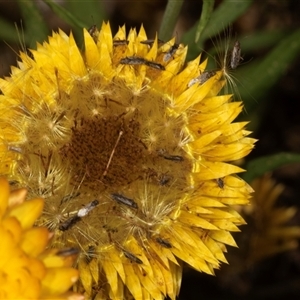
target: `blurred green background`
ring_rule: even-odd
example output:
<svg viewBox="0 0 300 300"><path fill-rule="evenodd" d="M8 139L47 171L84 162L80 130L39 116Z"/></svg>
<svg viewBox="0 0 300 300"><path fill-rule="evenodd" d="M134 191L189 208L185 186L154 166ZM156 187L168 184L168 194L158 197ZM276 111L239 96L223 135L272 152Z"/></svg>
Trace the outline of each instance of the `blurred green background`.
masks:
<svg viewBox="0 0 300 300"><path fill-rule="evenodd" d="M183 42L189 46L188 60L203 52L203 58L208 57L210 62L208 68L212 70L218 68L218 53L222 52L227 42L232 45L236 39L240 41L243 59L239 67L231 73L237 86L232 90L243 99L245 106L241 119L251 121L249 128L254 131L252 136L259 139L255 149L244 162L247 170L243 178L249 181L269 171L273 171L273 176L277 181L285 184L286 188L279 201L279 205L288 205L300 206L300 98L299 94L300 78L300 1L296 0L181 0L175 1L157 0L68 1L10 1L0 1L0 76L9 75L11 65L16 65L17 53L25 47L35 48L36 43L45 40L52 30L56 31L60 28L67 32L72 30L80 46L82 46L82 27L88 28L95 24L99 27L102 21L110 21L113 33L125 23L127 28L144 26L149 38L153 38L158 30L160 38L166 40L174 35L177 43ZM200 274L190 270L185 273L181 292L179 299L282 299L286 297L298 298L300 291L300 251L295 249L264 261L243 273L226 279L220 270L215 277ZM293 219L294 225L300 225L300 213Z"/></svg>

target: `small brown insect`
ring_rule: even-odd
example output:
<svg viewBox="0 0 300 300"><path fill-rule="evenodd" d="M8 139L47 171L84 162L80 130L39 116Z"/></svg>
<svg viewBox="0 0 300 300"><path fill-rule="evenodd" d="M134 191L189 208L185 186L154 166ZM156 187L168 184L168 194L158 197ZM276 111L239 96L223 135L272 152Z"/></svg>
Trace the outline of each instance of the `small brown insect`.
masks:
<svg viewBox="0 0 300 300"><path fill-rule="evenodd" d="M158 63L146 60L145 61L145 65L146 65L155 69L161 70L165 70L165 67L162 65Z"/></svg>
<svg viewBox="0 0 300 300"><path fill-rule="evenodd" d="M89 33L93 39L96 44L98 40L99 33L98 29L96 25L92 25L88 30Z"/></svg>
<svg viewBox="0 0 300 300"><path fill-rule="evenodd" d="M238 67L239 63L242 58L241 57L241 51L240 42L238 41L236 41L232 50L231 55L230 65L231 69L236 69Z"/></svg>
<svg viewBox="0 0 300 300"><path fill-rule="evenodd" d="M159 237L157 237L156 240L159 244L165 248L172 248L172 244L170 243L166 240Z"/></svg>
<svg viewBox="0 0 300 300"><path fill-rule="evenodd" d="M158 177L158 181L161 186L164 186L168 184L172 178L173 177L167 174L162 174Z"/></svg>
<svg viewBox="0 0 300 300"><path fill-rule="evenodd" d="M59 225L59 230L64 231L65 231L71 228L72 227L82 219L80 217L76 215L77 216L74 216L68 219Z"/></svg>
<svg viewBox="0 0 300 300"><path fill-rule="evenodd" d="M55 254L59 256L66 257L76 255L80 252L79 251L77 248L74 248L70 247L72 248L68 248L60 250Z"/></svg>
<svg viewBox="0 0 300 300"><path fill-rule="evenodd" d="M138 209L138 206L136 202L132 199L126 197L120 194L114 193L112 194L111 195L112 199L120 203L132 208Z"/></svg>
<svg viewBox="0 0 300 300"><path fill-rule="evenodd" d="M224 183L223 179L219 178L215 180L217 181L217 183L219 187L219 188L223 189L224 187Z"/></svg>
<svg viewBox="0 0 300 300"><path fill-rule="evenodd" d="M99 204L99 201L97 200L93 200L78 211L76 215L68 219L59 225L59 230L64 231L68 230L81 220L83 216L84 217L87 216L90 212L92 210Z"/></svg>
<svg viewBox="0 0 300 300"><path fill-rule="evenodd" d="M163 61L166 62L170 60L175 53L179 47L181 45L174 43L174 45L172 45L168 51L164 56Z"/></svg>
<svg viewBox="0 0 300 300"><path fill-rule="evenodd" d="M19 153L22 153L22 149L20 147L12 146L8 146L8 150L11 151Z"/></svg>
<svg viewBox="0 0 300 300"><path fill-rule="evenodd" d="M128 45L129 41L127 40L113 40L113 46L117 46Z"/></svg>
<svg viewBox="0 0 300 300"><path fill-rule="evenodd" d="M133 56L130 56L123 58L120 60L120 64L133 65L141 65L145 64L145 59L141 57Z"/></svg>
<svg viewBox="0 0 300 300"><path fill-rule="evenodd" d="M89 212L95 208L99 203L99 201L97 200L93 200L93 201L89 203L82 208L77 212L77 216L81 218L89 214Z"/></svg>
<svg viewBox="0 0 300 300"><path fill-rule="evenodd" d="M126 258L127 258L132 262L138 263L139 264L143 264L143 261L141 260L137 257L131 253L127 251L123 250L122 250Z"/></svg>
<svg viewBox="0 0 300 300"><path fill-rule="evenodd" d="M202 73L197 77L189 81L191 82L188 83L188 87L190 87L196 83L203 84L209 79L215 75L217 73L214 71L206 71Z"/></svg>
<svg viewBox="0 0 300 300"><path fill-rule="evenodd" d="M165 67L158 63L147 60L141 57L133 56L128 56L130 57L126 57L120 60L120 64L135 65L146 65L146 66L154 68L160 70L165 70Z"/></svg>
<svg viewBox="0 0 300 300"><path fill-rule="evenodd" d="M87 251L84 253L86 254L85 259L86 263L88 263L89 264L92 260L94 256L95 258L96 252L95 246L91 245L89 245Z"/></svg>
<svg viewBox="0 0 300 300"><path fill-rule="evenodd" d="M157 152L159 156L163 157L163 158L168 160L175 161L179 162L184 160L185 159L181 156L177 155L169 155L165 149L158 149Z"/></svg>
<svg viewBox="0 0 300 300"><path fill-rule="evenodd" d="M179 162L183 161L185 159L181 156L177 155L163 155L163 158L169 160Z"/></svg>
<svg viewBox="0 0 300 300"><path fill-rule="evenodd" d="M156 39L150 39L142 41L139 43L147 45L152 46L155 40ZM158 44L162 44L165 42L159 39L157 40Z"/></svg>

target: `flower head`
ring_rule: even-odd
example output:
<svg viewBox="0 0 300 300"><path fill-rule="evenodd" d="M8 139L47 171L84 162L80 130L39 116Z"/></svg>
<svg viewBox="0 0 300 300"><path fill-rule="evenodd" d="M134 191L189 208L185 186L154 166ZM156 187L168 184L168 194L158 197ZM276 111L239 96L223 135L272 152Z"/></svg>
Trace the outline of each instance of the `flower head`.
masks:
<svg viewBox="0 0 300 300"><path fill-rule="evenodd" d="M254 180L251 184L255 191L250 201L250 205L246 206L240 207L241 215L246 219L247 225L243 233L239 235L234 235L240 248L229 251L228 256L229 266L224 266L219 274L218 278L221 282L222 286L226 286L231 289L234 293L239 294L253 289L253 286L249 280L249 275L261 270L261 261L283 252L295 249L299 246L298 240L300 235L300 227L296 225L292 225L292 221L297 212L297 207L284 207L279 205L278 200L284 189L284 185L276 183L269 173L261 177Z"/></svg>
<svg viewBox="0 0 300 300"><path fill-rule="evenodd" d="M51 236L46 228L38 227L32 227L37 218L42 213L43 203L43 199L35 199L24 202L26 194L26 189L20 189L10 193L8 182L4 179L0 177L0 234L1 238L0 247L0 299L82 299L81 296L68 291L78 277L78 271L70 267L73 261L70 255L65 255L66 252L55 250L44 251Z"/></svg>
<svg viewBox="0 0 300 300"><path fill-rule="evenodd" d="M266 175L253 181L252 185L255 190L254 196L251 200L251 205L243 210L246 220L249 220L250 226L249 243L248 247L249 251L248 258L248 263L251 264L255 263L260 260L272 255L297 248L298 246L298 239L300 235L300 227L288 224L297 212L297 207L277 207L276 204L278 198L284 190L284 186L275 182L268 173Z"/></svg>
<svg viewBox="0 0 300 300"><path fill-rule="evenodd" d="M212 274L225 260L226 245L236 246L229 231L238 231L238 225L244 224L243 218L231 207L237 204L247 204L252 189L235 174L244 170L230 163L247 155L253 147L254 139L247 137L249 132L244 129L246 123L232 123L242 109L241 102L231 102L231 95L217 95L224 84L221 71L205 76L206 60L200 64L200 56L185 65L186 47L175 44L175 39L162 44L158 39L148 40L143 27L138 34L134 28L127 35L123 26L113 38L108 24L103 24L102 30L84 30L84 53L80 51L73 38L60 31L56 33L29 55L22 53L18 68L12 68L11 76L0 81L0 87L3 93L0 97L0 123L2 135L0 172L28 188L31 195L42 196L46 199L44 212L38 223L47 226L54 232L53 244L57 247L80 247L81 253L78 261L81 283L87 294L102 299L124 299L129 295L137 299L162 299L167 296L174 300L180 289L183 262L202 272Z"/></svg>

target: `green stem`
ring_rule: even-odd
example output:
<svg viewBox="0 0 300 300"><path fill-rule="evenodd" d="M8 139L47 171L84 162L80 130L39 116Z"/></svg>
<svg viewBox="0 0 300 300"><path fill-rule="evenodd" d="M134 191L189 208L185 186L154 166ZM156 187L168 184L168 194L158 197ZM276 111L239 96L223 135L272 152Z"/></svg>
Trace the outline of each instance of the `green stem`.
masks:
<svg viewBox="0 0 300 300"><path fill-rule="evenodd" d="M299 163L300 161L300 155L298 154L285 152L281 152L273 155L266 156L262 156L252 160L247 163L245 168L248 172L241 174L241 176L246 182L250 183L256 178L260 177L264 174L268 172L271 172L277 169L282 166L289 164L295 163Z"/></svg>
<svg viewBox="0 0 300 300"><path fill-rule="evenodd" d="M178 17L184 0L169 0L164 14L161 26L159 32L159 37L163 40L169 40L172 36Z"/></svg>
<svg viewBox="0 0 300 300"><path fill-rule="evenodd" d="M51 0L44 0L45 3L60 17L66 22L70 25L76 28L80 28L80 29L84 28L88 28L89 26L76 17L71 13L63 7L57 4Z"/></svg>
<svg viewBox="0 0 300 300"><path fill-rule="evenodd" d="M195 43L197 43L203 30L206 26L209 20L213 10L214 6L214 0L203 0L202 12L201 15L196 31L195 39Z"/></svg>

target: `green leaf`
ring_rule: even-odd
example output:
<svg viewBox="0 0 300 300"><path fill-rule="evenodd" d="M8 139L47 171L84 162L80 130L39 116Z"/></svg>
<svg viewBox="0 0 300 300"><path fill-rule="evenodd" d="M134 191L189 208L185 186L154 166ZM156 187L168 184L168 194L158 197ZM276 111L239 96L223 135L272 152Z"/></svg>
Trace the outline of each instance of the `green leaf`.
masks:
<svg viewBox="0 0 300 300"><path fill-rule="evenodd" d="M95 25L100 26L105 17L105 11L103 6L102 1L97 0L93 0L85 1L83 6L83 1L71 1L69 0L65 2L66 8L70 13L71 13L77 18L81 20L86 24L89 24L88 28L95 24Z"/></svg>
<svg viewBox="0 0 300 300"><path fill-rule="evenodd" d="M200 37L202 32L206 26L211 16L211 14L213 10L214 4L214 0L203 0L203 3L201 16L196 29L195 39L195 43L197 43Z"/></svg>
<svg viewBox="0 0 300 300"><path fill-rule="evenodd" d="M102 1L96 0L91 0L84 2L84 6L82 2L83 1L71 1L69 0L65 2L65 6L68 12L72 14L77 19L82 21L82 24L85 24L84 28L89 28L93 25L95 25L99 28L105 17L105 12L103 6ZM73 29L74 34L78 39L82 39L83 38L82 33L82 27L77 27Z"/></svg>
<svg viewBox="0 0 300 300"><path fill-rule="evenodd" d="M266 93L279 79L285 72L297 56L299 56L300 50L300 30L298 29L290 34L285 38L280 40L275 48L267 54L267 55L262 61L252 61L247 68L245 68L237 73L236 77L247 78L247 83L240 87L240 93L245 103L247 111L250 112L256 108L257 104L253 99L261 99ZM252 94L252 99L246 97ZM267 97L265 101L268 101Z"/></svg>
<svg viewBox="0 0 300 300"><path fill-rule="evenodd" d="M12 24L1 18L0 19L0 39L8 43L17 43L19 42L19 38L17 32L16 27L12 25Z"/></svg>
<svg viewBox="0 0 300 300"><path fill-rule="evenodd" d="M242 56L245 56L246 53L253 52L258 52L263 49L266 49L273 46L278 44L278 41L287 36L290 32L286 29L279 29L270 31L271 30L255 32L253 34L245 36L236 36L230 37L230 29L224 39L214 43L213 47L208 50L209 55L213 57L218 53L224 51L224 45L228 44L232 46L237 39L241 45ZM244 61L240 67L247 67L248 61Z"/></svg>
<svg viewBox="0 0 300 300"><path fill-rule="evenodd" d="M245 106L245 116L248 120L251 119L250 127L253 132L259 127L261 119L261 115L266 108L270 101L270 97L264 97L267 93L285 73L286 70L300 53L300 30L290 32L285 29L268 32L260 32L244 39L239 39L241 43L242 54L250 50L259 49L276 45L263 58L257 59L254 56L251 60L245 59L243 62L236 70L229 70L233 81L236 86L233 86L233 90L229 89L228 93L234 93L237 100L242 99ZM216 69L216 63L214 59L209 59L208 69ZM213 49L208 53L209 57L215 57L217 49ZM243 119L242 115L239 119Z"/></svg>
<svg viewBox="0 0 300 300"><path fill-rule="evenodd" d="M177 21L183 2L183 0L169 0L167 4L160 28L159 33L159 37L163 40L167 41L171 38Z"/></svg>
<svg viewBox="0 0 300 300"><path fill-rule="evenodd" d="M197 23L182 37L182 42L189 45L190 49L190 53L193 53L193 57L197 55L196 52L203 49L203 45L207 38L211 38L215 35L221 32L246 11L249 7L252 4L253 0L244 0L240 1L224 0L213 12L207 25L203 31L201 36L197 44L194 43L195 38L197 29Z"/></svg>
<svg viewBox="0 0 300 300"><path fill-rule="evenodd" d="M273 155L260 157L251 161L247 163L245 168L247 171L246 173L242 174L243 179L250 183L256 178L261 176L268 172L271 172L284 165L297 162L300 163L300 156L299 154L287 153L281 153Z"/></svg>
<svg viewBox="0 0 300 300"><path fill-rule="evenodd" d="M63 7L57 4L51 0L44 0L44 1L53 11L55 13L62 19L71 26L78 29L87 28L91 27L90 26L90 25L84 22L80 19L75 16L66 9ZM80 2L84 7L85 3Z"/></svg>
<svg viewBox="0 0 300 300"><path fill-rule="evenodd" d="M24 34L26 38L24 39L28 42L29 41L28 45L31 49L36 47L36 42L42 42L47 36L49 31L48 30L47 26L38 9L35 1L26 1L18 0L18 3L20 7L22 15L22 17L25 22L25 32ZM30 41L29 39L30 36Z"/></svg>
<svg viewBox="0 0 300 300"><path fill-rule="evenodd" d="M285 29L266 30L262 31L257 31L253 34L245 37L237 37L236 40L239 40L241 44L242 52L242 56L244 52L245 53L255 51L253 52L258 51L261 49L265 49L272 46L277 44L281 39L286 37L290 32L285 28Z"/></svg>
<svg viewBox="0 0 300 300"><path fill-rule="evenodd" d="M221 32L235 21L239 17L246 12L246 11L250 6L254 0L244 0L240 1L224 0L217 8L213 13L209 22L203 33L201 40L204 41L209 38Z"/></svg>

